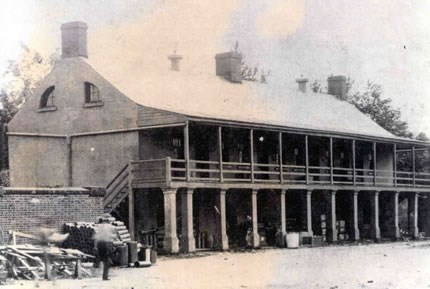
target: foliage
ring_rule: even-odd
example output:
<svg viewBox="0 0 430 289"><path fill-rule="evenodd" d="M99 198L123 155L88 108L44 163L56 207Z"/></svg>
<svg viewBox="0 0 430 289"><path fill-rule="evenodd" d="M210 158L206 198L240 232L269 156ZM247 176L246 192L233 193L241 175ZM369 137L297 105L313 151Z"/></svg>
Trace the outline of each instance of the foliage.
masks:
<svg viewBox="0 0 430 289"><path fill-rule="evenodd" d="M8 66L2 77L2 86L0 90L0 103L2 108L0 111L0 169L4 169L8 168L8 159L7 138L5 126L13 117L17 113L19 109L35 91L38 86L52 68L59 57L57 52L45 59L36 51L23 44L21 46L22 52L19 59L9 61ZM0 181L4 183L3 176L7 175L1 171L0 174Z"/></svg>
<svg viewBox="0 0 430 289"><path fill-rule="evenodd" d="M262 83L267 83L267 78L270 76L271 72L270 70L266 72L265 73L264 69L260 69L257 65L255 66L251 66L246 63L246 55L242 52L240 51L239 47L239 43L236 41L234 48L232 50L237 53L241 55L242 60L241 64L241 68L242 80L249 81L258 81Z"/></svg>
<svg viewBox="0 0 430 289"><path fill-rule="evenodd" d="M413 134L409 131L407 122L402 120L400 110L393 108L391 98L382 98L382 87L378 84L368 81L364 91L353 94L348 100L357 107L360 111L368 116L382 127L393 134L400 137L412 138Z"/></svg>

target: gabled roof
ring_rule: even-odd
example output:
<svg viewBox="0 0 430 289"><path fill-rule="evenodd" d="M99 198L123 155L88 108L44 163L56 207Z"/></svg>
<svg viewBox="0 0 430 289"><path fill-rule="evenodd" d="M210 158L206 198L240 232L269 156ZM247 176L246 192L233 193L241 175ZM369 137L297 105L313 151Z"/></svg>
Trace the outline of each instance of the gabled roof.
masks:
<svg viewBox="0 0 430 289"><path fill-rule="evenodd" d="M312 130L388 138L396 138L365 115L350 103L338 99L332 95L311 92L303 93L289 87L284 83L264 83L244 81L240 84L231 82L215 75L215 68L212 74L208 72L174 71L170 70L167 62L164 69L151 71L143 67L133 66L132 71L116 71L109 74L109 70L104 71L103 67L98 67L87 60L94 68L124 94L139 105L150 107L195 117L270 125Z"/></svg>

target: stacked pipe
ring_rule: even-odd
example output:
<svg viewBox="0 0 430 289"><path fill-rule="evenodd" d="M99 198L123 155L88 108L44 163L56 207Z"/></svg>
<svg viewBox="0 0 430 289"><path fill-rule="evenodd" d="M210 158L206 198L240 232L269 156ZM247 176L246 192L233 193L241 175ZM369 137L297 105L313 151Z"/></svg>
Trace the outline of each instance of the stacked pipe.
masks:
<svg viewBox="0 0 430 289"><path fill-rule="evenodd" d="M72 248L77 249L87 254L92 255L96 255L96 251L94 247L94 243L93 236L95 232L97 226L95 223L81 222L77 222L73 223L68 223L64 224L64 233L69 233L69 238L61 245L66 248Z"/></svg>

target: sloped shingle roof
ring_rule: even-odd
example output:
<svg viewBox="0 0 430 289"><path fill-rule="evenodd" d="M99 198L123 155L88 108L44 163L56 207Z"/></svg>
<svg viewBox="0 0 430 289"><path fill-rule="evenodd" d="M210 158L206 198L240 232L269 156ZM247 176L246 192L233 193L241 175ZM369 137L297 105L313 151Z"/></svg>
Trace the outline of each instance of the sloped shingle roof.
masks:
<svg viewBox="0 0 430 289"><path fill-rule="evenodd" d="M284 83L273 83L263 84L256 82L245 81L241 84L234 83L210 73L192 73L184 71L171 71L167 65L164 71L151 72L143 69L125 72L118 71L114 74L104 73L102 68L98 67L86 60L95 69L118 89L136 103L141 105L196 117L245 122L305 129L371 136L386 138L396 138L346 101L342 101L331 95L311 92L303 93L289 87Z"/></svg>

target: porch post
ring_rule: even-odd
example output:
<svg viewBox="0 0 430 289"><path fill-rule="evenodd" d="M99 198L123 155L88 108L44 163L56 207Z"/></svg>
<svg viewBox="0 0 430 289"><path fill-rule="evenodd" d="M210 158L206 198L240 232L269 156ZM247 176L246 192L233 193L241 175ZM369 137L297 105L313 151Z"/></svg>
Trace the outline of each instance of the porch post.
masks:
<svg viewBox="0 0 430 289"><path fill-rule="evenodd" d="M187 122L184 128L184 154L185 160L186 176L186 180L187 182L190 181L190 158L189 139L189 123Z"/></svg>
<svg viewBox="0 0 430 289"><path fill-rule="evenodd" d="M182 231L181 246L181 250L185 252L191 252L195 251L195 242L193 226L193 190L188 188L182 193L181 200Z"/></svg>
<svg viewBox="0 0 430 289"><path fill-rule="evenodd" d="M308 143L308 135L305 135L305 172L306 184L309 184L310 180L309 179L309 160Z"/></svg>
<svg viewBox="0 0 430 289"><path fill-rule="evenodd" d="M228 240L227 230L226 217L226 194L227 190L223 189L222 188L219 192L218 201L220 213L219 215L220 221L220 233L221 237L220 248L222 250L227 250L229 249Z"/></svg>
<svg viewBox="0 0 430 289"><path fill-rule="evenodd" d="M333 139L334 138L330 137L330 184L334 184L333 171Z"/></svg>
<svg viewBox="0 0 430 289"><path fill-rule="evenodd" d="M285 202L286 190L284 189L282 189L280 193L281 211L281 226L282 241L281 243L283 247L285 245L286 231L286 207Z"/></svg>
<svg viewBox="0 0 430 289"><path fill-rule="evenodd" d="M333 189L330 193L330 210L331 208L330 229L331 233L330 238L332 242L336 242L337 240L337 236L336 217L336 191L334 190Z"/></svg>
<svg viewBox="0 0 430 289"><path fill-rule="evenodd" d="M278 142L279 148L279 166L280 182L282 185L283 181L283 147L282 136L282 132L279 132L278 138L279 138Z"/></svg>
<svg viewBox="0 0 430 289"><path fill-rule="evenodd" d="M397 187L397 146L398 145L394 144L393 151L393 160L394 166L393 164L394 170L394 186Z"/></svg>
<svg viewBox="0 0 430 289"><path fill-rule="evenodd" d="M250 164L251 178L251 182L254 183L254 149L253 133L254 131L252 128L250 131Z"/></svg>
<svg viewBox="0 0 430 289"><path fill-rule="evenodd" d="M418 219L418 206L419 196L418 192L415 192L414 195L414 213L413 211L414 217L414 225L413 223L414 228L413 235L416 240L419 236Z"/></svg>
<svg viewBox="0 0 430 289"><path fill-rule="evenodd" d="M179 244L176 231L176 189L163 189L164 201L164 224L165 230L164 243L164 247L167 252L172 253L177 253L179 250Z"/></svg>
<svg viewBox="0 0 430 289"><path fill-rule="evenodd" d="M358 221L358 195L359 191L354 191L353 194L353 203L354 227L354 240L357 241L360 239L360 235Z"/></svg>
<svg viewBox="0 0 430 289"><path fill-rule="evenodd" d="M132 169L131 162L130 162L127 169L129 174L128 181L128 197L129 205L128 203L129 224L129 228L130 236L131 240L135 241L135 205L134 194L132 184Z"/></svg>
<svg viewBox="0 0 430 289"><path fill-rule="evenodd" d="M260 237L258 233L258 224L257 205L257 195L258 191L254 189L252 191L252 223L253 227L252 243L252 247L255 248L259 247L259 243Z"/></svg>
<svg viewBox="0 0 430 289"><path fill-rule="evenodd" d="M356 185L356 152L355 150L356 146L356 142L354 138L352 141L352 166L353 172L352 170L353 176L353 185Z"/></svg>
<svg viewBox="0 0 430 289"><path fill-rule="evenodd" d="M307 231L310 236L313 236L312 225L312 210L311 201L312 191L310 190L308 190L306 195L307 213Z"/></svg>
<svg viewBox="0 0 430 289"><path fill-rule="evenodd" d="M373 182L376 187L377 181L377 175L376 177L377 172L376 167L377 165L376 156L377 158L376 153L376 142L373 142L373 176L374 174L373 178Z"/></svg>
<svg viewBox="0 0 430 289"><path fill-rule="evenodd" d="M379 191L375 191L374 193L373 208L373 229L372 227L373 231L374 239L378 241L381 237L380 236L379 217Z"/></svg>
<svg viewBox="0 0 430 289"><path fill-rule="evenodd" d="M219 176L220 182L222 182L224 181L223 170L223 162L222 157L223 153L222 152L223 148L222 141L222 126L218 127L218 149L219 157L218 155L219 161Z"/></svg>
<svg viewBox="0 0 430 289"><path fill-rule="evenodd" d="M399 220L399 209L398 204L399 192L396 191L394 194L394 235L395 239L399 239L400 237Z"/></svg>
<svg viewBox="0 0 430 289"><path fill-rule="evenodd" d="M413 187L417 186L416 185L416 155L415 146L413 146L412 149L412 166L413 176L412 174L413 180Z"/></svg>

